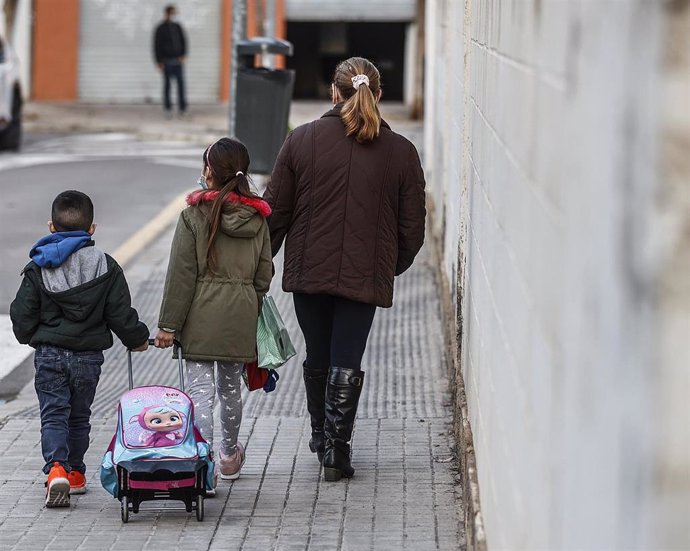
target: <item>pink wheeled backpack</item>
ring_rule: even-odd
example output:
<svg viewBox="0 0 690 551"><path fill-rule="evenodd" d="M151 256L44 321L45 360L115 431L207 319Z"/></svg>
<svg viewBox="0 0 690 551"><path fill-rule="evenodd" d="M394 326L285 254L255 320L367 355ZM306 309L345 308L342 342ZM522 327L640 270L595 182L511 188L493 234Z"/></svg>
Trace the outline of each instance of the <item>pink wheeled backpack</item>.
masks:
<svg viewBox="0 0 690 551"><path fill-rule="evenodd" d="M128 522L130 512L138 514L141 502L162 499L183 501L187 512L195 511L197 520L202 521L204 514L204 498L207 490L213 489L214 465L209 446L199 432L194 421L194 409L192 401L184 391L184 370L182 362L182 349L176 341L175 350L177 356L181 389L158 385L133 388L131 351L128 351L129 390L120 398L117 417L117 429L103 458L100 475L103 487L116 498L120 500L122 522Z"/></svg>

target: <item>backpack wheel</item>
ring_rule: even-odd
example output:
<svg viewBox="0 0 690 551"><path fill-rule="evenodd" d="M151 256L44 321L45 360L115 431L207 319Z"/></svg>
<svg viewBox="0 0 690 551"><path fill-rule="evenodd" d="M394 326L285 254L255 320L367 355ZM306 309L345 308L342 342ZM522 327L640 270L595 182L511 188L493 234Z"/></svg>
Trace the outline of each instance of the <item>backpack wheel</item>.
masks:
<svg viewBox="0 0 690 551"><path fill-rule="evenodd" d="M202 521L204 517L204 496L202 495L198 495L196 501L196 517L198 521Z"/></svg>
<svg viewBox="0 0 690 551"><path fill-rule="evenodd" d="M121 518L123 523L128 523L129 517L129 499L126 495L121 498Z"/></svg>

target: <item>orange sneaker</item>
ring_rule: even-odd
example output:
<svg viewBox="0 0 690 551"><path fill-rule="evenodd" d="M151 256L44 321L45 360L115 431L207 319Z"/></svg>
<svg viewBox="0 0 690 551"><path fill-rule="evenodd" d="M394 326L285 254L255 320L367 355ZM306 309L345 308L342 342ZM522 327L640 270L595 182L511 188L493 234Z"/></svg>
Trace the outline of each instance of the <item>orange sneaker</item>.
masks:
<svg viewBox="0 0 690 551"><path fill-rule="evenodd" d="M70 495L78 494L82 494L86 493L86 480L84 474L76 470L72 470L71 472L67 473L67 477L69 482L70 489L69 491Z"/></svg>
<svg viewBox="0 0 690 551"><path fill-rule="evenodd" d="M70 486L65 469L56 461L48 474L46 485L47 488L45 506L49 508L60 507L69 507L70 503Z"/></svg>

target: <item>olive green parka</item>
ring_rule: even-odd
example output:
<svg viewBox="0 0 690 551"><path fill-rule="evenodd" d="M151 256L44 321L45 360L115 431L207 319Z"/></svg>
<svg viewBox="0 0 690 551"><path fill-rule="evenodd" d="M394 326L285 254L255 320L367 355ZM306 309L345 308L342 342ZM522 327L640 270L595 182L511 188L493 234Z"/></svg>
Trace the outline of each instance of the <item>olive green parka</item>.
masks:
<svg viewBox="0 0 690 551"><path fill-rule="evenodd" d="M266 218L270 213L270 207L261 199L248 198L231 192L227 198L220 229L215 242L217 265L213 271L209 269L206 258L209 235L209 213L218 191L197 191L187 197L188 206L180 215L173 240L158 327L175 330L177 339L182 343L184 359L209 360L246 363L256 359L256 326L264 295L268 292L272 276L272 260L270 239Z"/></svg>

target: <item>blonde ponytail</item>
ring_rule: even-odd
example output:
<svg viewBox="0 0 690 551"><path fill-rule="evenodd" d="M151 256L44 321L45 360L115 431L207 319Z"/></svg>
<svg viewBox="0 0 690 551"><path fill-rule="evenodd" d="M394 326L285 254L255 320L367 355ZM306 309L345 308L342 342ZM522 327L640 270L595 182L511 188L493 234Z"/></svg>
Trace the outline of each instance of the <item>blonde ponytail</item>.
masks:
<svg viewBox="0 0 690 551"><path fill-rule="evenodd" d="M381 117L377 102L380 91L380 73L371 62L363 58L355 57L342 62L336 69L334 77L334 83L339 93L345 100L341 110L340 117L345 127L346 134L355 138L358 143L372 142L379 135L381 122Z"/></svg>

